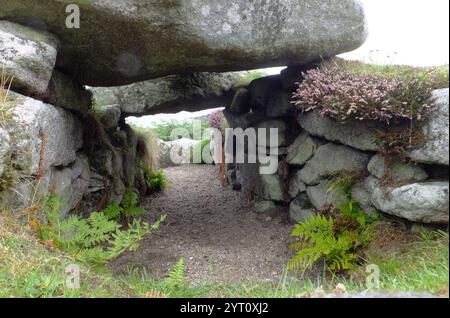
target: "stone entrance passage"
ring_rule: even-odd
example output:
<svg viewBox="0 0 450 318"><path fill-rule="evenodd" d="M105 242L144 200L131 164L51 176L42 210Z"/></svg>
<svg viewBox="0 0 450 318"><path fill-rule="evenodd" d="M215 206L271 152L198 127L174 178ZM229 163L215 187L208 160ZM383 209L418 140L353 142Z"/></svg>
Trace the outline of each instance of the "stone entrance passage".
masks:
<svg viewBox="0 0 450 318"><path fill-rule="evenodd" d="M124 270L130 266L143 266L155 275L160 270L163 275L183 256L186 262L186 277L191 283L198 284L205 282L238 283L257 279L277 282L291 255L288 247L290 240L289 236L292 228L288 221L286 211L274 210L270 213L258 214L253 208L243 205L239 192L234 191L228 186L224 187L220 181L218 167L207 165L188 165L177 167L171 167L164 170L171 186L163 193L143 199L142 206L150 211L149 220L156 220L160 215L167 214L167 220L157 233L143 240L138 252L125 254L113 263L113 268L118 271Z"/></svg>

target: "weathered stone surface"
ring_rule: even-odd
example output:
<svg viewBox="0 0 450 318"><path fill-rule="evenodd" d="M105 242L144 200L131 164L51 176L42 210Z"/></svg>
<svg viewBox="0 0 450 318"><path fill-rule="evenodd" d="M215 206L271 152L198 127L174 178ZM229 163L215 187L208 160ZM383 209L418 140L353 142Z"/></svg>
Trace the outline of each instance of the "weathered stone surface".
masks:
<svg viewBox="0 0 450 318"><path fill-rule="evenodd" d="M283 202L287 200L287 198L286 194L284 190L282 181L278 175L263 175L261 176L261 180L263 191L263 195L265 199L279 202Z"/></svg>
<svg viewBox="0 0 450 318"><path fill-rule="evenodd" d="M254 210L258 213L265 213L273 211L275 208L276 210L276 204L272 201L257 201L259 202L255 202L253 205Z"/></svg>
<svg viewBox="0 0 450 318"><path fill-rule="evenodd" d="M328 117L323 117L319 114L315 112L309 112L307 113L303 113L298 116L298 120L302 128L304 129L312 135L325 138L327 140L341 143L363 151L377 151L379 148L375 141L376 141L377 130L382 127L374 122L358 122L356 121L342 124Z"/></svg>
<svg viewBox="0 0 450 318"><path fill-rule="evenodd" d="M313 216L317 214L316 213L312 207L306 194L300 194L296 199L291 202L289 209L289 219L293 222L298 223L303 222L310 219L312 215Z"/></svg>
<svg viewBox="0 0 450 318"><path fill-rule="evenodd" d="M89 184L90 169L86 159L79 152L83 144L83 131L80 121L68 111L12 92L10 103L12 117L5 126L10 140L8 170L8 180L0 192L0 209L9 208L15 211L32 206L40 199L46 197L51 190L62 199L62 214L66 213L73 209L79 203L86 191Z"/></svg>
<svg viewBox="0 0 450 318"><path fill-rule="evenodd" d="M260 123L255 126L257 137L259 134L259 129L266 129L265 147L269 148L280 147L286 146L286 133L287 127L285 122L281 120L269 120L264 122ZM262 145L261 144L261 139L258 137L258 146ZM274 133L271 131L274 130Z"/></svg>
<svg viewBox="0 0 450 318"><path fill-rule="evenodd" d="M232 112L241 113L248 113L250 110L250 95L247 89L243 88L239 88L236 92L229 108Z"/></svg>
<svg viewBox="0 0 450 318"><path fill-rule="evenodd" d="M183 164L187 164L191 163L191 153L193 148L201 142L201 141L184 138L168 142L160 140L160 147L161 151L160 156L160 163L162 168Z"/></svg>
<svg viewBox="0 0 450 318"><path fill-rule="evenodd" d="M308 185L316 185L326 177L339 172L364 172L370 159L369 155L351 148L330 143L319 147L312 159L308 161L304 168L300 172L300 179Z"/></svg>
<svg viewBox="0 0 450 318"><path fill-rule="evenodd" d="M43 28L56 35L62 42L57 64L65 73L74 77L82 84L93 86L106 86L123 85L142 80L191 71L223 71L257 69L265 67L308 63L319 58L354 50L364 42L366 37L366 26L363 8L359 1L348 0L256 1L221 0L213 2L206 0L185 1L181 0L163 1L139 0L126 0L108 1L104 0L76 1L81 11L81 24L79 29L66 28L65 22L68 15L65 9L69 2L56 0L37 1L21 0L0 0L0 18L17 22L35 22L37 27Z"/></svg>
<svg viewBox="0 0 450 318"><path fill-rule="evenodd" d="M238 191L241 189L241 185L239 181L239 173L238 166L234 164L229 163L227 164L226 165L226 169L228 181L231 186L233 190Z"/></svg>
<svg viewBox="0 0 450 318"><path fill-rule="evenodd" d="M14 141L14 145L11 150L15 153L15 157L17 161L16 165L22 169L25 174L30 175L38 173L40 169L46 171L51 167L66 166L75 161L77 151L83 146L83 129L81 123L76 117L66 110L17 94L11 94L16 106L12 110L14 118L14 124L10 125L9 135Z"/></svg>
<svg viewBox="0 0 450 318"><path fill-rule="evenodd" d="M282 88L280 75L273 75L256 79L251 82L248 88L251 96L251 100L250 103L252 108L261 110L265 112L269 99L276 91L281 91Z"/></svg>
<svg viewBox="0 0 450 318"><path fill-rule="evenodd" d="M265 201L267 200L281 202L287 202L289 198L283 182L285 178L284 171L278 167L278 171L274 174L270 175L261 175L260 167L265 166L262 162L258 161L257 163L249 163L249 157L245 158L245 163L238 163L239 171L239 181L242 186L242 195L245 200ZM278 160L278 157L273 156L268 158L272 161Z"/></svg>
<svg viewBox="0 0 450 318"><path fill-rule="evenodd" d="M303 166L309 160L313 157L315 153L319 146L319 144L305 132L302 132L292 145L288 148L288 152L287 161L290 165Z"/></svg>
<svg viewBox="0 0 450 318"><path fill-rule="evenodd" d="M449 165L449 88L444 89L433 91L433 98L435 98L435 111L432 112L422 127L423 134L425 135L426 143L418 149L411 152L409 156L413 161L422 163L431 164Z"/></svg>
<svg viewBox="0 0 450 318"><path fill-rule="evenodd" d="M119 100L117 94L118 87L93 87L89 88L90 92L92 93L93 103L95 107L99 107L111 105L117 105L119 104ZM129 87L131 86L126 86Z"/></svg>
<svg viewBox="0 0 450 318"><path fill-rule="evenodd" d="M55 69L49 83L45 100L50 104L83 114L89 111L92 105L92 93L86 89L69 77L62 73L56 70Z"/></svg>
<svg viewBox="0 0 450 318"><path fill-rule="evenodd" d="M96 108L94 110L97 115L104 126L106 130L114 130L118 126L121 116L121 110L119 105L107 105L109 106L104 106Z"/></svg>
<svg viewBox="0 0 450 318"><path fill-rule="evenodd" d="M377 211L373 205L371 199L371 194L367 189L364 181L362 181L355 184L354 184L351 190L351 194L354 199L359 205L362 210L369 216L373 216L377 214Z"/></svg>
<svg viewBox="0 0 450 318"><path fill-rule="evenodd" d="M56 195L61 198L61 211L62 215L65 215L76 207L87 191L90 183L90 170L88 160L83 156L78 156L75 162L71 166L60 169L56 169L52 172L51 181L51 186L54 190Z"/></svg>
<svg viewBox="0 0 450 318"><path fill-rule="evenodd" d="M339 207L341 205L346 203L347 199L338 193L334 191L329 191L331 183L329 181L325 181L316 186L312 186L307 188L307 194L312 204L316 209L321 210L325 205L330 204L335 207Z"/></svg>
<svg viewBox="0 0 450 318"><path fill-rule="evenodd" d="M385 188L380 185L380 181L373 177L369 177L366 182L366 186L371 194L371 200L375 207L383 212L407 219L414 222L427 223L444 223L448 224L449 220L449 182L437 182L417 183L395 188Z"/></svg>
<svg viewBox="0 0 450 318"><path fill-rule="evenodd" d="M302 182L298 171L290 180L289 187L289 195L292 199L293 198L297 197L300 193L305 192L306 192L307 188L307 186Z"/></svg>
<svg viewBox="0 0 450 318"><path fill-rule="evenodd" d="M91 171L90 176L88 188L86 192L86 194L88 194L101 191L108 187L109 185L105 177L93 171Z"/></svg>
<svg viewBox="0 0 450 318"><path fill-rule="evenodd" d="M97 100L115 101L114 104L119 104L124 114L131 115L167 113L174 113L182 111L195 111L229 105L234 95L233 87L239 76L237 73L192 73L181 75L173 75L157 79L135 83L130 85L113 88L92 88Z"/></svg>
<svg viewBox="0 0 450 318"><path fill-rule="evenodd" d="M0 21L0 64L5 63L5 70L7 74L13 77L12 87L27 93L31 93L40 95L46 92L56 62L58 42L55 37L45 32L39 31L20 25L6 21ZM3 14L5 5L2 0L0 3L1 10L0 19ZM30 11L26 9L22 11Z"/></svg>
<svg viewBox="0 0 450 318"><path fill-rule="evenodd" d="M237 128L242 128L244 131L248 128L266 120L265 114L261 112L257 112L253 111L247 113L241 114L233 112L226 108L223 112L226 119L230 128L236 129Z"/></svg>
<svg viewBox="0 0 450 318"><path fill-rule="evenodd" d="M389 177L391 177L393 181L399 182L410 181L411 183L423 181L427 179L428 175L424 169L417 165L413 164L408 164L398 161L392 162L387 170L386 167L385 160L383 156L379 155L375 155L371 160L368 165L368 170L371 174L379 179L381 179L386 176L387 173Z"/></svg>
<svg viewBox="0 0 450 318"><path fill-rule="evenodd" d="M301 65L293 65L288 67L284 69L280 72L283 89L287 91L293 91L298 87L297 83L301 83L304 79L303 74L304 73L311 69L319 67L321 62L314 62L309 64Z"/></svg>
<svg viewBox="0 0 450 318"><path fill-rule="evenodd" d="M291 97L289 93L282 90L280 90L273 93L269 99L266 108L266 113L268 117L273 118L288 116L294 109L293 105L290 103Z"/></svg>
<svg viewBox="0 0 450 318"><path fill-rule="evenodd" d="M10 147L10 140L9 135L4 129L0 128L0 177L2 176L4 169L4 162L5 158L9 151Z"/></svg>

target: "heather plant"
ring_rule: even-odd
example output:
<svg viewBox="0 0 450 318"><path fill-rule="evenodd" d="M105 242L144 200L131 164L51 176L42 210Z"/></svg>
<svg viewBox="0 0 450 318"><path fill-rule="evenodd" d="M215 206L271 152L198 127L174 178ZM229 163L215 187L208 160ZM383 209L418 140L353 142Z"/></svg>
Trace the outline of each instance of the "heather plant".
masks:
<svg viewBox="0 0 450 318"><path fill-rule="evenodd" d="M407 120L422 120L424 116L430 109L432 88L422 81L415 79L407 81L394 77L389 78L374 74L356 75L335 65L329 65L324 68L310 70L305 74L305 78L294 95L294 100L293 104L303 111L317 111L323 116L327 116L342 122L353 120L375 120L386 124L397 123Z"/></svg>
<svg viewBox="0 0 450 318"><path fill-rule="evenodd" d="M223 111L216 111L212 113L211 113L208 118L209 124L211 128L215 128L221 130L219 131L224 132L227 127L228 129L228 124L225 117L223 113Z"/></svg>
<svg viewBox="0 0 450 318"><path fill-rule="evenodd" d="M362 63L335 61L324 63L321 68L309 70L304 76L305 78L294 94L292 103L303 112L316 111L323 116L327 116L342 122L353 120L361 121L366 120L378 121L387 124L411 123L423 120L432 107L432 90L444 85L445 72L441 69L418 69L400 66L368 66Z"/></svg>

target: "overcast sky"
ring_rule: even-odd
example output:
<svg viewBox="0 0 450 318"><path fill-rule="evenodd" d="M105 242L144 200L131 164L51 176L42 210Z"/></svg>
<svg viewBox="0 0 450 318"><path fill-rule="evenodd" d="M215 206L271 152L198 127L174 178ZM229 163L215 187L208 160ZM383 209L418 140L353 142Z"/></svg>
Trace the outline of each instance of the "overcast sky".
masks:
<svg viewBox="0 0 450 318"><path fill-rule="evenodd" d="M354 52L342 55L347 58L357 59L380 64L405 64L421 66L429 66L449 64L449 0L360 0L364 5L369 25L369 37L364 46Z"/></svg>
<svg viewBox="0 0 450 318"><path fill-rule="evenodd" d="M349 59L361 60L369 63L384 64L405 64L419 66L431 66L449 64L449 0L360 0L364 6L368 22L369 36L366 42L362 47L355 51L340 56ZM273 68L266 71L271 74L277 74L282 68Z"/></svg>

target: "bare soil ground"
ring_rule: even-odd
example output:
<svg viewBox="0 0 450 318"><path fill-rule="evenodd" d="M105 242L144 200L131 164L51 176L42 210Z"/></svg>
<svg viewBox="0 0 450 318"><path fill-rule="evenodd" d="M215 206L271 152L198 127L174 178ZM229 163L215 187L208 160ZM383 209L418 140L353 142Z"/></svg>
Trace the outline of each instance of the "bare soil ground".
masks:
<svg viewBox="0 0 450 318"><path fill-rule="evenodd" d="M143 199L142 206L152 212L147 218L150 222L156 220L160 215L167 214L167 220L156 233L150 235L142 241L141 246L137 252L125 254L113 263L114 270L119 271L135 267L144 267L155 277L166 274L182 256L186 262L186 277L189 283L196 285L203 283L218 283L229 284L254 280L278 281L291 255L289 250L290 236L293 226L288 223L286 211L275 211L270 214L258 214L244 205L239 192L235 192L221 184L217 167L204 165L191 165L165 169L165 173L170 183L169 187L164 193Z"/></svg>

